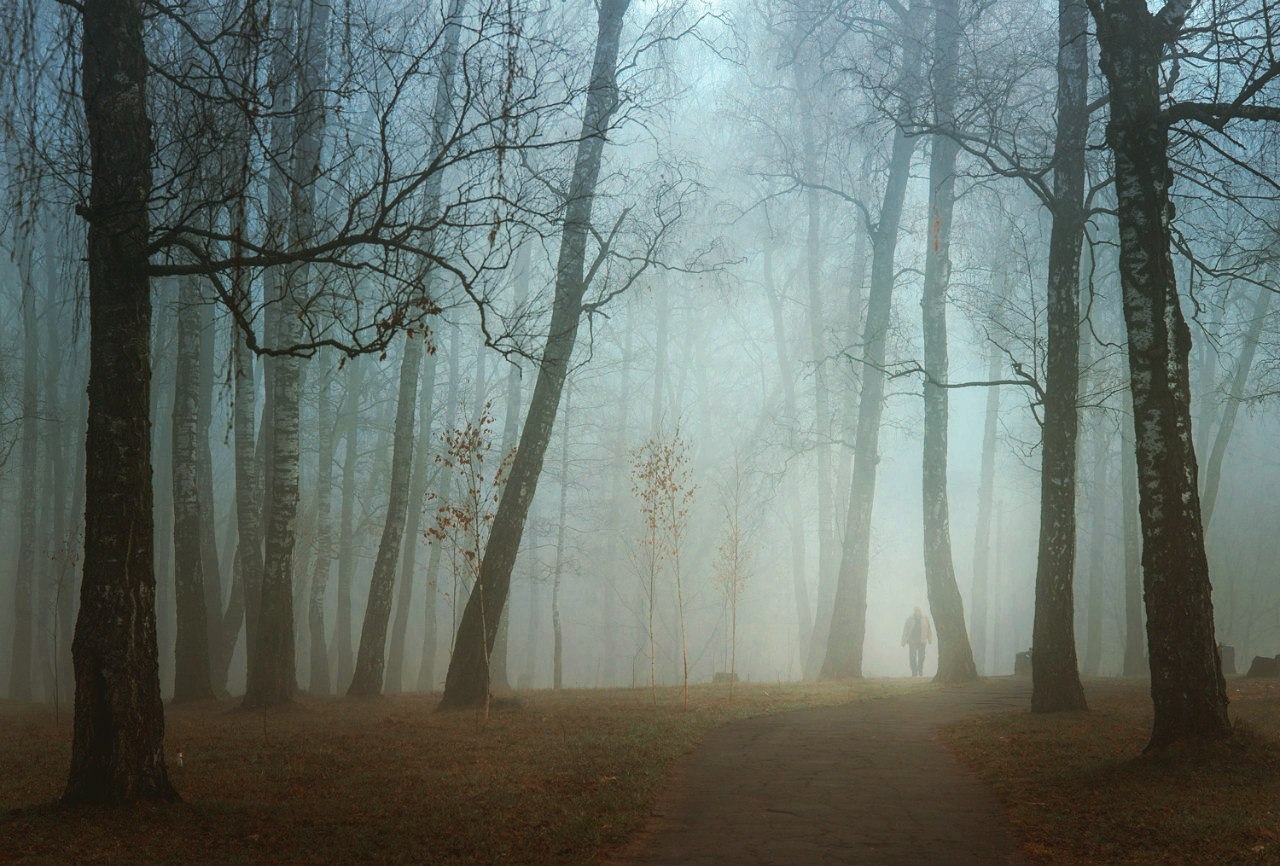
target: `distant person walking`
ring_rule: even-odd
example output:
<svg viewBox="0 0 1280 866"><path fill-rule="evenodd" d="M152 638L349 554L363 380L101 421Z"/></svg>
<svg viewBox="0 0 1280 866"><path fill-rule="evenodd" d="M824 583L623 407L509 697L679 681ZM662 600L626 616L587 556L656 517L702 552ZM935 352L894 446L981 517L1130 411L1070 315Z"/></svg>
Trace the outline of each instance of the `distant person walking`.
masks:
<svg viewBox="0 0 1280 866"><path fill-rule="evenodd" d="M932 642L932 633L929 619L923 615L921 608L916 606L912 615L905 622L902 638L902 646L909 646L909 659L913 677L923 676L926 645Z"/></svg>

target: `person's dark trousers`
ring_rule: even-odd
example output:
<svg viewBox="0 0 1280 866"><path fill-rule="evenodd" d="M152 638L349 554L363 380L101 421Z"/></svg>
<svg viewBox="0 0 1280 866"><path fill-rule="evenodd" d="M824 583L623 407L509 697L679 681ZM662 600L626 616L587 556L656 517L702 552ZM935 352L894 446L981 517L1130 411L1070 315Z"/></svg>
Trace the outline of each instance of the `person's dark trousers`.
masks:
<svg viewBox="0 0 1280 866"><path fill-rule="evenodd" d="M912 676L923 676L925 654L926 648L924 644L910 644L910 661Z"/></svg>

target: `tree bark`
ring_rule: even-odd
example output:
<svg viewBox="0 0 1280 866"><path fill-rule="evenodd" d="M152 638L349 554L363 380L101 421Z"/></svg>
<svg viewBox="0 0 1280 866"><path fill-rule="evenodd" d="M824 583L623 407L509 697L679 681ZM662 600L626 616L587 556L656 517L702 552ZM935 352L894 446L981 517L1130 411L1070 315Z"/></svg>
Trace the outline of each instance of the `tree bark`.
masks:
<svg viewBox="0 0 1280 866"><path fill-rule="evenodd" d="M202 555L202 509L212 507L212 501L202 498L198 481L199 411L201 385L200 366L204 336L201 331L200 294L195 279L185 278L180 285L171 450L175 589L177 617L173 699L177 701L213 698L210 670L209 620L204 581L204 559Z"/></svg>
<svg viewBox="0 0 1280 866"><path fill-rule="evenodd" d="M879 458L878 445L886 379L884 369L895 279L895 254L911 160L916 142L899 127L895 130L882 206L872 238L871 278L863 337L862 391L859 400L856 440L843 549L828 639L820 675L823 679L861 676L866 623L866 596L869 567L872 509ZM904 23L903 64L900 77L907 100L914 99L915 88L910 83L918 73L920 59L920 28L916 25L923 13L923 0L913 0Z"/></svg>
<svg viewBox="0 0 1280 866"><path fill-rule="evenodd" d="M966 628L963 603L956 580L951 544L947 473L948 443L948 390L940 385L948 379L946 295L950 271L950 235L955 196L955 168L959 146L951 136L933 136L930 165L929 223L922 304L925 381L922 471L924 559L928 601L938 640L937 682L961 682L976 679L977 674ZM940 126L952 126L960 33L958 0L935 0L933 101L935 117Z"/></svg>
<svg viewBox="0 0 1280 866"><path fill-rule="evenodd" d="M219 559L216 534L216 498L214 488L210 436L214 390L217 386L215 371L215 351L214 308L211 302L202 302L198 308L198 323L200 338L197 393L198 397L195 451L197 485L201 507L198 521L199 531L201 567L205 600L207 642L211 673L225 670L230 662L222 660L235 649L224 645L222 564ZM219 681L210 679L215 694L225 693L225 676Z"/></svg>
<svg viewBox="0 0 1280 866"><path fill-rule="evenodd" d="M1115 159L1115 185L1120 236L1120 268L1128 339L1143 540L1144 581L1154 718L1148 750L1157 750L1179 741L1215 741L1230 737L1226 692L1215 638L1211 586L1205 548L1190 411L1189 358L1191 335L1181 311L1170 250L1172 210L1168 192L1172 179L1168 155L1168 129L1161 112L1160 67L1168 45L1181 28L1188 7L1177 0L1154 15L1141 0L1114 0L1095 12L1103 73L1109 83L1111 115L1106 138Z"/></svg>
<svg viewBox="0 0 1280 866"><path fill-rule="evenodd" d="M1102 419L1097 419L1093 425L1093 453L1089 500L1091 513L1090 518L1085 651L1082 668L1085 677L1098 677L1101 672L1103 642L1102 635L1106 577L1105 558L1107 528L1108 476L1107 472L1110 449L1109 436Z"/></svg>
<svg viewBox="0 0 1280 866"><path fill-rule="evenodd" d="M1088 20L1084 0L1059 0L1057 76L1058 125L1055 138L1053 216L1050 239L1047 296L1048 337L1042 437L1041 496L1032 657L1032 711L1040 713L1088 709L1079 679L1074 632L1074 578L1076 535L1076 489L1077 405L1079 369L1079 311L1080 257L1084 220L1085 147L1088 128Z"/></svg>
<svg viewBox="0 0 1280 866"><path fill-rule="evenodd" d="M519 447L499 503L477 583L470 594L461 621L440 707L480 706L487 701L490 683L489 661L497 626L509 589L511 573L552 430L579 323L585 283L585 254L595 190L610 120L618 104L616 74L621 26L630 0L600 0L599 29L581 133L567 199L550 328Z"/></svg>
<svg viewBox="0 0 1280 866"><path fill-rule="evenodd" d="M563 684L563 639L560 606L560 588L565 559L565 537L567 525L567 513L570 443L571 404L572 390L567 387L562 418L562 445L559 502L559 518L557 530L555 562L553 573L552 597L553 657L553 689L560 690Z"/></svg>
<svg viewBox="0 0 1280 866"><path fill-rule="evenodd" d="M308 603L308 628L310 636L309 693L325 695L332 693L332 684L325 628L325 604L333 561L332 512L333 475L336 447L336 427L332 383L336 371L331 367L321 372L322 379L318 401L318 423L319 433L316 502L316 552Z"/></svg>
<svg viewBox="0 0 1280 866"><path fill-rule="evenodd" d="M137 0L86 0L83 4L83 92L91 169L88 238L90 344L86 449L86 505L84 573L73 650L76 690L71 762L63 803L120 803L141 800L177 801L164 761L164 714L160 691L156 638L149 411L151 307L148 262L151 137L146 101L147 60L143 38L143 8Z"/></svg>

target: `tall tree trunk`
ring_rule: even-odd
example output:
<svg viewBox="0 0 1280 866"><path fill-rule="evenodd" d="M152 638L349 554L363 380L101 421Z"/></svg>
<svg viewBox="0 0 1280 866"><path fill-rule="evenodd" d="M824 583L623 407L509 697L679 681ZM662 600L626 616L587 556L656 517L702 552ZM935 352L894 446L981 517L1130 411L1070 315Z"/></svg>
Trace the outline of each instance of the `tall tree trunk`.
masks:
<svg viewBox="0 0 1280 866"><path fill-rule="evenodd" d="M212 501L202 498L198 482L197 451L199 444L200 362L205 335L201 333L200 294L194 278L183 278L180 283L171 452L172 478L174 565L177 620L173 697L175 701L212 698L213 694L210 672L209 622L201 545L202 509L212 508Z"/></svg>
<svg viewBox="0 0 1280 866"><path fill-rule="evenodd" d="M1202 494L1202 517L1206 533L1211 523L1218 494L1224 457L1233 432L1239 407L1244 397L1255 354L1272 301L1273 291L1266 287L1259 287L1248 330L1244 338L1234 367L1230 389L1214 439L1203 477Z"/></svg>
<svg viewBox="0 0 1280 866"><path fill-rule="evenodd" d="M1141 676L1147 674L1146 647L1143 610L1137 468L1135 446L1132 430L1132 397L1130 388L1125 390L1125 417L1121 422L1121 443L1120 460L1123 516L1121 524L1123 535L1125 596L1125 647L1123 672L1125 676Z"/></svg>
<svg viewBox="0 0 1280 866"><path fill-rule="evenodd" d="M808 596L808 590L802 496L796 472L787 472L787 497L790 508L790 537L793 593L796 609L797 632L802 666L807 665L813 634L813 617ZM789 354L783 309L773 278L772 237L767 237L763 251L764 286L770 306L775 346L779 368L788 427L787 436L789 451L796 454L796 431L798 424L798 411L795 390L795 374Z"/></svg>
<svg viewBox="0 0 1280 866"><path fill-rule="evenodd" d="M333 475L336 447L336 426L332 384L336 370L332 367L322 370L318 406L318 420L319 434L316 503L316 553L308 603L308 627L310 638L309 691L313 694L331 694L332 686L325 629L325 603L333 563L332 512Z"/></svg>
<svg viewBox="0 0 1280 866"><path fill-rule="evenodd" d="M338 684L351 682L354 664L354 654L352 638L352 603L351 596L354 572L354 548L355 486L359 436L359 420L365 371L363 360L357 356L347 363L347 383L344 397L342 422L344 442L344 457L341 492L341 511L338 544L338 579L334 634L331 650L335 656L333 666Z"/></svg>
<svg viewBox="0 0 1280 866"><path fill-rule="evenodd" d="M604 524L605 540L604 566L612 577L601 586L605 594L602 612L605 639L603 685L610 686L621 684L618 672L618 638L621 631L620 624L615 622L616 599L622 597L616 578L621 573L618 543L623 530L623 484L627 476L628 459L628 443L632 402L631 377L636 317L632 307L624 310L625 327L617 403L613 414L617 427L609 469L610 486L609 511Z"/></svg>
<svg viewBox="0 0 1280 866"><path fill-rule="evenodd" d="M1074 579L1076 536L1076 490L1077 404L1079 369L1079 311L1080 257L1084 220L1085 147L1088 128L1088 24L1085 0L1059 0L1057 79L1058 122L1055 141L1054 206L1050 242L1047 295L1048 338L1042 436L1041 503L1033 632L1032 679L1032 711L1041 713L1087 709L1079 678L1074 633Z"/></svg>
<svg viewBox="0 0 1280 866"><path fill-rule="evenodd" d="M39 425L40 412L38 375L39 345L33 260L33 244L30 226L15 226L15 255L20 283L23 332L23 356L19 535L16 567L14 573L14 623L11 648L10 698L19 701L31 701L34 697L32 673L33 665L35 605L36 516Z"/></svg>
<svg viewBox="0 0 1280 866"><path fill-rule="evenodd" d="M1188 7L1176 1L1155 16L1141 0L1112 0L1096 14L1102 70L1109 84L1111 116L1106 137L1115 159L1115 184L1120 240L1120 269L1129 353L1143 538L1143 558L1154 719L1149 749L1159 749L1181 740L1208 741L1230 737L1226 692L1215 638L1210 578L1205 548L1190 411L1189 358L1191 336L1181 310L1170 249L1171 206L1167 124L1161 113L1160 67L1169 41L1180 30Z"/></svg>
<svg viewBox="0 0 1280 866"><path fill-rule="evenodd" d="M806 674L811 676L821 668L831 621L831 611L835 593L837 549L834 519L833 471L831 454L832 432L830 401L828 351L824 328L825 316L821 276L822 256L822 230L819 191L815 185L821 181L814 125L813 85L806 75L805 60L795 63L795 83L801 113L800 124L804 176L808 187L805 194L806 228L806 251L807 317L810 359L814 367L815 452L817 465L818 505L818 586L816 632L810 642L805 667Z"/></svg>
<svg viewBox="0 0 1280 866"><path fill-rule="evenodd" d="M427 356L425 370L420 382L419 411L421 429L415 449L414 462L410 484L401 567L401 580L389 648L385 685L386 691L398 693L403 689L405 649L413 587L416 576L416 560L421 534L421 520L425 502L429 448L433 427L432 423L436 377L437 356L434 351Z"/></svg>
<svg viewBox="0 0 1280 866"><path fill-rule="evenodd" d="M269 399L267 451L265 543L256 652L250 657L244 707L260 708L288 704L297 689L293 600L294 564L299 493L299 411L302 371L299 357L285 356L274 358L268 367ZM272 146L281 154L291 153L288 188L289 240L294 247L310 240L314 232L314 187L308 182L319 159L323 121L323 80L325 71L329 6L323 3L308 5L304 18L296 0L290 0L281 6L276 24L278 42L271 66L281 88L293 78L289 67L294 28L301 25L303 67L298 85L296 116L290 136L279 140L273 128ZM300 296L306 289L310 269L304 264L289 268L283 275L283 293L277 306L274 339L285 348L301 340ZM286 181L273 178L273 192ZM268 201L279 209L285 203Z"/></svg>
<svg viewBox="0 0 1280 866"><path fill-rule="evenodd" d="M198 403L195 450L196 478L200 501L199 530L201 567L205 600L207 641L211 672L225 670L228 664L222 660L233 648L224 646L222 565L219 559L216 534L216 499L214 486L210 440L213 397L217 384L215 370L215 340L214 309L212 303L204 302L198 306L198 323L200 338L197 391ZM210 679L215 694L225 692L225 676L219 681Z"/></svg>
<svg viewBox="0 0 1280 866"><path fill-rule="evenodd" d="M49 564L50 570L50 637L53 690L50 695L57 707L72 693L70 671L70 633L74 570L72 566L79 547L78 533L68 533L68 527L78 525L74 510L68 512L68 432L77 429L73 419L77 416L79 396L72 387L66 390L75 398L59 397L63 388L62 357L68 346L64 345L66 331L58 310L62 302L55 244L51 237L46 243L45 373L44 390L48 417L45 424L45 455L51 512Z"/></svg>
<svg viewBox="0 0 1280 866"><path fill-rule="evenodd" d="M86 449L86 506L84 574L73 649L76 683L75 712L70 769L64 803L119 803L143 799L176 801L163 758L164 711L161 699L155 625L154 540L150 456L149 411L151 307L148 262L151 137L145 99L147 63L143 34L143 9L138 0L85 0L83 7L83 90L91 169L88 234L90 344Z"/></svg>
<svg viewBox="0 0 1280 866"><path fill-rule="evenodd" d="M352 681L347 691L348 696L375 696L382 694L387 634L397 566L404 537L414 442L414 428L419 377L422 364L423 339L421 335L407 334L401 361L392 453L389 496L384 527L375 560Z"/></svg>
<svg viewBox="0 0 1280 866"><path fill-rule="evenodd" d="M884 400L887 333L890 324L895 276L895 257L903 206L915 141L899 128L894 133L888 173L881 209L872 239L871 278L863 340L862 388L859 403L854 459L842 556L828 639L820 675L824 678L861 677L866 624L866 596L869 567L872 509L879 458L878 443ZM923 0L912 0L904 26L903 66L900 77L908 99L914 98L914 81L920 62L920 30L918 22L923 13Z"/></svg>
<svg viewBox="0 0 1280 866"><path fill-rule="evenodd" d="M929 229L927 235L925 275L922 301L925 380L922 474L924 558L927 593L938 641L937 682L963 682L978 677L966 629L963 601L957 585L951 543L947 474L948 442L948 393L942 385L948 378L946 296L950 270L950 236L955 197L955 168L959 145L950 136L940 135L933 137L930 166ZM935 0L933 101L936 120L943 127L952 127L960 33L958 0Z"/></svg>
<svg viewBox="0 0 1280 866"><path fill-rule="evenodd" d="M1000 409L1000 387L991 387L987 389L980 465L977 512L974 547L971 633L976 666L978 673L991 671L987 639L990 604L991 530L997 433ZM1001 366L1000 348L993 343L988 350L987 378L991 382L999 377ZM1000 277L1002 283L1007 277L1002 269Z"/></svg>
<svg viewBox="0 0 1280 866"><path fill-rule="evenodd" d="M519 447L499 503L477 582L467 601L447 675L441 707L474 706L486 703L489 691L489 657L510 584L511 573L552 430L576 337L586 285L584 270L587 239L596 184L610 120L618 105L616 74L620 35L629 0L601 0L599 7L599 31L574 169L569 185L550 328Z"/></svg>
<svg viewBox="0 0 1280 866"><path fill-rule="evenodd" d="M437 619L439 595L437 582L442 551L442 545L438 539L431 542L425 583L424 636L417 685L419 692L431 692L435 690L436 682L435 675L437 646L439 638ZM446 393L444 418L440 430L451 431L456 423L461 383L461 355L460 329L456 323L451 328L448 353L449 367L449 380ZM448 501L450 494L450 472L437 472L436 486L432 500L434 506L428 520L435 521L434 508Z"/></svg>

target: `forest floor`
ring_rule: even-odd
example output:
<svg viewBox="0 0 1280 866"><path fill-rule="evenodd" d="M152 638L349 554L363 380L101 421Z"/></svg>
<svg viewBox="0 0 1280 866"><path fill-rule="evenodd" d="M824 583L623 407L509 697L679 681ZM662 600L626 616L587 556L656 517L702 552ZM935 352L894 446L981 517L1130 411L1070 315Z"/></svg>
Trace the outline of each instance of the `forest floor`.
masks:
<svg viewBox="0 0 1280 866"><path fill-rule="evenodd" d="M1280 684L1273 680L1228 679L1231 715L1237 730L1236 743L1218 748L1143 757L1152 719L1149 689L1145 680L1086 680L1090 712L1036 717L1025 711L971 717L943 728L942 737L972 769L994 786L1005 802L1015 832L1023 838L1023 853L1029 861L1068 864L1127 863L1280 863Z"/></svg>
<svg viewBox="0 0 1280 866"><path fill-rule="evenodd" d="M514 705L496 705L487 720L473 712L434 714L435 696L403 695L372 701L301 697L291 709L266 713L242 712L235 699L166 707L166 744L171 775L185 802L177 806L67 810L51 805L62 789L69 757L70 723L65 707L58 721L50 710L0 703L0 863L228 863L415 862L449 864L591 863L620 846L648 817L678 758L694 749L709 731L739 718L888 697L928 687L923 681L871 681L853 683L738 685L731 700L726 686L692 686L688 711L681 709L679 689L660 689L656 708L647 689L522 692ZM178 749L184 753L184 767L175 767Z"/></svg>

